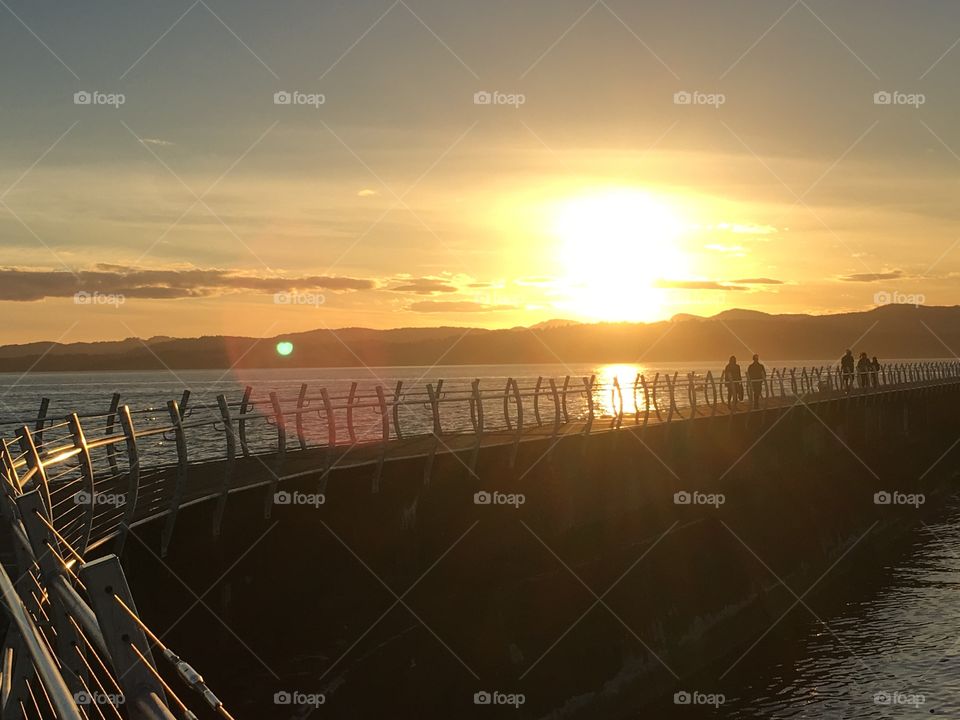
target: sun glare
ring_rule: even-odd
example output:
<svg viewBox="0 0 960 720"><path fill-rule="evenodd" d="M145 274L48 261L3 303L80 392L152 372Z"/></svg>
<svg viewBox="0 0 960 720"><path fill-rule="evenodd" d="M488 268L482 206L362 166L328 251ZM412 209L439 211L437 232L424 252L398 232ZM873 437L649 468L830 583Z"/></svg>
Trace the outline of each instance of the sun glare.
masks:
<svg viewBox="0 0 960 720"><path fill-rule="evenodd" d="M657 279L668 277L684 277L688 270L688 262L677 243L687 227L675 206L667 200L641 190L617 188L591 192L558 203L553 214L552 233L558 240L565 282L568 286L568 300L556 304L585 319L616 321L658 320L663 314L664 290L656 286Z"/></svg>

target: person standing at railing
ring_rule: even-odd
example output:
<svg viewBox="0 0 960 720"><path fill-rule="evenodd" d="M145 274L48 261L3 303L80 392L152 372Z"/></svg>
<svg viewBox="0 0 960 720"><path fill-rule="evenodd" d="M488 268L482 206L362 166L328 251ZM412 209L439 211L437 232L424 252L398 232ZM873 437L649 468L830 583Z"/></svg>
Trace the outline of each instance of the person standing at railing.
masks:
<svg viewBox="0 0 960 720"><path fill-rule="evenodd" d="M742 376L741 369L737 361L736 357L732 355L729 360L723 371L721 380L726 384L727 394L727 405L732 410L736 410L738 402L743 396Z"/></svg>
<svg viewBox="0 0 960 720"><path fill-rule="evenodd" d="M858 378L858 384L861 389L865 389L869 387L873 368L873 365L866 352L861 352L856 366Z"/></svg>
<svg viewBox="0 0 960 720"><path fill-rule="evenodd" d="M847 349L840 361L841 389L848 392L852 386L853 382L855 363L854 357L851 349Z"/></svg>
<svg viewBox="0 0 960 720"><path fill-rule="evenodd" d="M872 368L871 373L871 383L874 388L879 387L879 381L880 371L881 367L877 357L875 355L872 359L871 364Z"/></svg>
<svg viewBox="0 0 960 720"><path fill-rule="evenodd" d="M758 354L753 354L752 363L748 366L747 375L750 385L750 389L753 407L755 409L759 409L766 377L766 370L764 365L760 363Z"/></svg>

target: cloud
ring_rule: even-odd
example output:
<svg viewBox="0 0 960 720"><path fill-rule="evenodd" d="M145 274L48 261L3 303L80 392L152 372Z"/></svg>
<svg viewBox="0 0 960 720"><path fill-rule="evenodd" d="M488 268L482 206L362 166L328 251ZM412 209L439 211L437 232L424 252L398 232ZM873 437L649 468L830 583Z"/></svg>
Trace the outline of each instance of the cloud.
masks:
<svg viewBox="0 0 960 720"><path fill-rule="evenodd" d="M453 313L476 312L494 312L519 309L514 305L493 305L469 301L421 301L412 304L409 308L411 311L423 313L437 313L446 312Z"/></svg>
<svg viewBox="0 0 960 720"><path fill-rule="evenodd" d="M141 142L145 144L160 146L171 146L175 144L169 141L157 138L141 138Z"/></svg>
<svg viewBox="0 0 960 720"><path fill-rule="evenodd" d="M748 290L743 286L725 284L719 281L701 280L658 280L655 287L670 289L702 290L741 291Z"/></svg>
<svg viewBox="0 0 960 720"><path fill-rule="evenodd" d="M414 278L399 286L388 288L394 292L405 292L423 295L431 295L435 293L445 293L456 292L458 288L441 279L431 278Z"/></svg>
<svg viewBox="0 0 960 720"><path fill-rule="evenodd" d="M219 269L184 269L142 270L104 262L91 270L82 270L78 272L34 270L15 268L0 268L0 301L37 301L45 298L70 297L81 291L92 293L115 294L133 298L156 299L168 299L215 296L233 292L251 291L266 294L280 292L313 290L344 291L373 289L378 285L373 280L356 278L323 276L275 277L254 275Z"/></svg>
<svg viewBox="0 0 960 720"><path fill-rule="evenodd" d="M761 277L759 278L738 279L731 282L742 285L781 285L785 283L780 280Z"/></svg>
<svg viewBox="0 0 960 720"><path fill-rule="evenodd" d="M900 270L893 270L893 271L878 273L862 273L843 276L839 278L842 282L873 282L885 280L895 280L903 277L904 273Z"/></svg>
<svg viewBox="0 0 960 720"><path fill-rule="evenodd" d="M357 194L360 197L366 197L375 196L379 194L376 190L365 188L360 190Z"/></svg>

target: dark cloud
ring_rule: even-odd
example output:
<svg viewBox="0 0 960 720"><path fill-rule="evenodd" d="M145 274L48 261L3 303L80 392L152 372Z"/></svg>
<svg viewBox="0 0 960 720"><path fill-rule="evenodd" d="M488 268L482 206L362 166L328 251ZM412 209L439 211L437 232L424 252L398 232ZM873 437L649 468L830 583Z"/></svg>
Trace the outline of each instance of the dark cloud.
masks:
<svg viewBox="0 0 960 720"><path fill-rule="evenodd" d="M431 295L435 293L445 293L456 292L458 288L442 280L431 278L418 278L407 281L402 285L390 288L393 292L400 292L413 293L423 295Z"/></svg>
<svg viewBox="0 0 960 720"><path fill-rule="evenodd" d="M749 278L745 279L738 279L731 282L742 285L780 285L785 283L780 280L768 278Z"/></svg>
<svg viewBox="0 0 960 720"><path fill-rule="evenodd" d="M682 280L658 280L655 285L660 288L673 289L724 291L728 290L735 291L742 291L748 288L736 285L728 285L718 281L706 281L694 280L690 281Z"/></svg>
<svg viewBox="0 0 960 720"><path fill-rule="evenodd" d="M904 277L902 270L895 270L893 271L878 273L862 273L849 275L840 277L840 280L846 282L873 282L887 280L894 280Z"/></svg>
<svg viewBox="0 0 960 720"><path fill-rule="evenodd" d="M212 296L233 292L250 291L264 293L317 290L336 291L365 290L376 288L376 284L373 280L344 277L316 276L286 277L269 277L243 274L233 271L213 269L155 270L139 270L120 265L102 263L92 270L73 273L66 271L43 271L12 268L0 268L0 301L35 301L50 297L70 297L79 292L115 294L133 298L156 299L169 299Z"/></svg>
<svg viewBox="0 0 960 720"><path fill-rule="evenodd" d="M448 312L454 312L458 313L467 312L494 312L518 309L516 305L491 305L469 301L420 301L412 304L409 309L415 312L425 313Z"/></svg>

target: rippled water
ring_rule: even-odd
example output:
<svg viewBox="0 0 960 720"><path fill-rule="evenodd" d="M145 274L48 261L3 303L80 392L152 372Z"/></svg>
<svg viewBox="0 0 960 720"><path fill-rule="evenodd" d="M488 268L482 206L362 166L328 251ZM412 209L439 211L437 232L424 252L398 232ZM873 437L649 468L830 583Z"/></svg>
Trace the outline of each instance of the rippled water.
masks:
<svg viewBox="0 0 960 720"><path fill-rule="evenodd" d="M820 614L823 624L801 605L793 610L794 625L772 633L746 656L740 665L715 687L705 678L705 692L722 692L726 697L716 716L743 718L813 718L960 717L960 499L955 498L940 517L928 520L912 533L907 551L892 560L841 582L838 593L839 607L829 614ZM804 600L814 608L822 607L821 601ZM803 588L793 588L802 596Z"/></svg>

